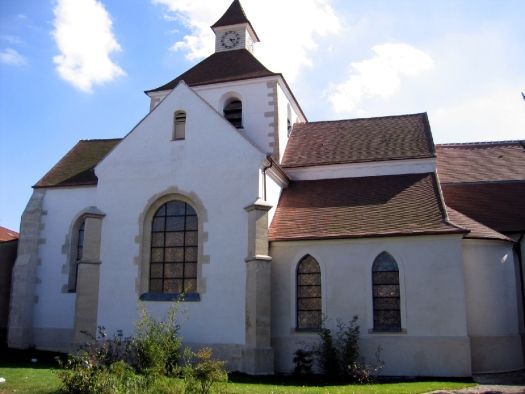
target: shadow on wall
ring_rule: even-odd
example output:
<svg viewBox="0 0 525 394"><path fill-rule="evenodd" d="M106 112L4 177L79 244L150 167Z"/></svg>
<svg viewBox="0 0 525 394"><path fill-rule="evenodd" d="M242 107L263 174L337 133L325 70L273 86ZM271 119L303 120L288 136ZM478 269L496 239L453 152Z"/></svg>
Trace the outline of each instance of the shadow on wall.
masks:
<svg viewBox="0 0 525 394"><path fill-rule="evenodd" d="M17 256L18 238L6 241L0 241L0 348L7 346L7 331L11 285L11 280L12 270Z"/></svg>

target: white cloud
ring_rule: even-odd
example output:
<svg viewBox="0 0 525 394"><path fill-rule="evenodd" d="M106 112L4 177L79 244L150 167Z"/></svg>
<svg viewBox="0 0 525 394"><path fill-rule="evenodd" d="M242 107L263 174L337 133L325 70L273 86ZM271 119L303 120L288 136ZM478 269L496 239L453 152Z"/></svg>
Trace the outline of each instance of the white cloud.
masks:
<svg viewBox="0 0 525 394"><path fill-rule="evenodd" d="M496 88L484 91L483 94L476 95L465 98L458 102L453 101L429 111L429 117L436 143L455 142L468 142L494 140L523 139L525 128L525 103L521 95L525 83L509 86L500 86Z"/></svg>
<svg viewBox="0 0 525 394"><path fill-rule="evenodd" d="M371 47L375 54L372 58L351 64L348 80L329 88L328 97L336 113L359 113L363 111L359 106L362 100L375 97L387 98L396 94L401 89L402 77L413 77L434 67L434 61L428 54L406 43L387 43Z"/></svg>
<svg viewBox="0 0 525 394"><path fill-rule="evenodd" d="M341 22L331 5L329 0L301 0L299 7L297 1L287 0L243 0L242 5L248 17L262 42L257 44L255 50L257 56L271 71L282 72L289 81L294 80L304 66L312 66L314 53L318 47L321 38L337 34L342 31ZM212 53L214 48L214 36L210 26L226 11L232 0L213 1L163 0L152 0L153 4L166 6L173 18L173 14L190 30L190 34L174 44L171 49L186 51L188 59L192 60L204 57Z"/></svg>
<svg viewBox="0 0 525 394"><path fill-rule="evenodd" d="M110 16L102 4L96 0L58 0L54 9L53 35L60 52L53 60L61 77L82 91L90 92L93 86L111 81L120 76L125 74L123 70L110 59L110 53L122 50L112 32L112 22Z"/></svg>
<svg viewBox="0 0 525 394"><path fill-rule="evenodd" d="M1 51L0 52L0 63L3 63L9 65L17 66L21 66L27 64L27 62L25 58L14 49L10 48L7 48Z"/></svg>

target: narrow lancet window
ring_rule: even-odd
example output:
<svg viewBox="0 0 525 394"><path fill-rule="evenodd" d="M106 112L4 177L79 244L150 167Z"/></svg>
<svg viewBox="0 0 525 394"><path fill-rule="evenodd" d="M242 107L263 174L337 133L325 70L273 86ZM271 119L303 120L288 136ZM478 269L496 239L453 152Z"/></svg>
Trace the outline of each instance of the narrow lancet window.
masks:
<svg viewBox="0 0 525 394"><path fill-rule="evenodd" d="M307 254L299 263L297 267L296 289L297 299L296 297L297 320L296 325L297 329L308 330L316 330L321 327L322 319L321 286L321 272L318 262L311 256Z"/></svg>
<svg viewBox="0 0 525 394"><path fill-rule="evenodd" d="M399 272L397 263L391 255L385 252L383 252L376 257L372 267L373 303L374 331L401 331L400 297Z"/></svg>

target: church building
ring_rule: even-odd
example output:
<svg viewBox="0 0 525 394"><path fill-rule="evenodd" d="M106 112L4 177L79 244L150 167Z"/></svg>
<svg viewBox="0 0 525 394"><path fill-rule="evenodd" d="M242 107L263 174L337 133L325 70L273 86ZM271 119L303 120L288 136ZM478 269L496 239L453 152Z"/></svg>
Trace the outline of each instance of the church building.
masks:
<svg viewBox="0 0 525 394"><path fill-rule="evenodd" d="M427 113L331 121L309 121L282 74L268 70L252 53L259 38L238 0L234 0L223 16L211 26L215 35L215 53L161 87L146 91L151 100L148 114L122 139L81 140L33 186L33 193L22 216L18 255L13 271L8 332L9 347L69 351L96 334L98 326L104 326L109 334L133 335L140 302L157 319L165 315L174 301L181 299L182 333L186 345L212 347L216 357L227 361L227 368L252 374L291 373L295 349L316 341L323 317L329 325L359 317L361 354L370 362L380 345L385 375L469 376L474 372L504 371L523 368L523 283L522 256L525 228L525 151L523 142L434 145Z"/></svg>

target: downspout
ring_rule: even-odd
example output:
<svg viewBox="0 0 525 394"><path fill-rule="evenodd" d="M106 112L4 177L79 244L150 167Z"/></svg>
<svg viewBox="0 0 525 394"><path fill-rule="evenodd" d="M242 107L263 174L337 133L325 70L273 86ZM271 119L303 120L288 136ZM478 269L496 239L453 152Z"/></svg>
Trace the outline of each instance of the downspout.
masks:
<svg viewBox="0 0 525 394"><path fill-rule="evenodd" d="M525 289L523 277L523 262L522 257L521 242L523 238L524 234L522 233L519 238L513 246L513 248L518 258L518 262L520 275L520 285L522 304L522 315L524 326L525 328Z"/></svg>
<svg viewBox="0 0 525 394"><path fill-rule="evenodd" d="M269 165L263 167L263 198L265 202L267 199L266 180L266 171L273 166L273 161L270 155L266 155L268 156L266 158L269 163Z"/></svg>

